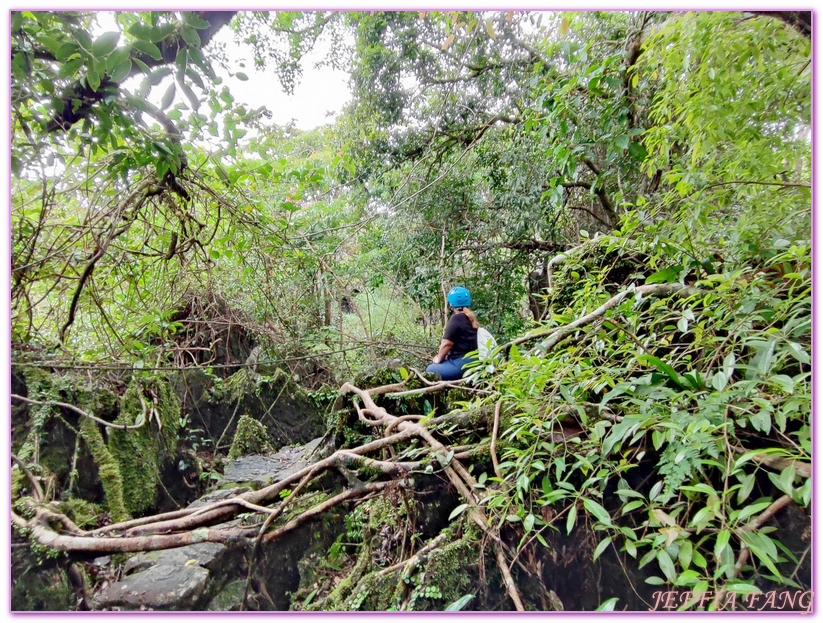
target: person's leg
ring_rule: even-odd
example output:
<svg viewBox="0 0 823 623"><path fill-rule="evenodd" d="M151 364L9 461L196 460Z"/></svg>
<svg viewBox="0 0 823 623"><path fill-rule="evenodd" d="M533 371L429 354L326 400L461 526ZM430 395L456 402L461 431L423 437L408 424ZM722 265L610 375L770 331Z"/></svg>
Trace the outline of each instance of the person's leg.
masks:
<svg viewBox="0 0 823 623"><path fill-rule="evenodd" d="M440 364L430 364L426 370L429 373L435 373L439 374L442 380L460 380L463 376L463 366L464 366L476 360L473 358L463 357L465 358L447 360Z"/></svg>
<svg viewBox="0 0 823 623"><path fill-rule="evenodd" d="M442 380L456 380L462 378L462 367L463 359L456 360L446 360L439 364L430 364L425 371L428 373L439 374Z"/></svg>

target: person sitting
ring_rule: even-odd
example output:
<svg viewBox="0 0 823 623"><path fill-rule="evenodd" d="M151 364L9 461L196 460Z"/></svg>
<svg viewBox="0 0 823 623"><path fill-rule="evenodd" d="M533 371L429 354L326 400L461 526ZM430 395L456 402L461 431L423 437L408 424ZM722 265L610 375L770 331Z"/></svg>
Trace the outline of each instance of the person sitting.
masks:
<svg viewBox="0 0 823 623"><path fill-rule="evenodd" d="M433 359L433 363L427 367L426 372L439 375L443 380L456 380L463 377L463 367L476 359L465 356L470 352L477 350L477 331L480 326L474 313L470 308L471 302L471 294L466 288L457 286L451 289L447 296L447 301L453 313L447 322L437 355Z"/></svg>

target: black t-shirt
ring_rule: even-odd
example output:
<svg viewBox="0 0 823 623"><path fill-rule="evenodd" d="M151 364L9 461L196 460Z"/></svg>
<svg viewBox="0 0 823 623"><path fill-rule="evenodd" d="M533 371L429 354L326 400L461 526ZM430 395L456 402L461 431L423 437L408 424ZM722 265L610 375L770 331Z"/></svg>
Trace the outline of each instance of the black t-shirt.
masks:
<svg viewBox="0 0 823 623"><path fill-rule="evenodd" d="M454 344L447 356L447 359L456 359L461 358L469 352L477 350L477 331L464 313L460 312L453 314L448 321L444 331L443 339L449 340Z"/></svg>

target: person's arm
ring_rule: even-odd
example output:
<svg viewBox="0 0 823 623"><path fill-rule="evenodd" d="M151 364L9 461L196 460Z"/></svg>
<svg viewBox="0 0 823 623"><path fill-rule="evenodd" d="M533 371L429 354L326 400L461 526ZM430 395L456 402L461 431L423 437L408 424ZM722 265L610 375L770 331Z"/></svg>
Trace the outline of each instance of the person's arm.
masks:
<svg viewBox="0 0 823 623"><path fill-rule="evenodd" d="M438 364L443 362L455 343L451 341L444 338L441 341L439 350L437 354L433 359L433 363Z"/></svg>

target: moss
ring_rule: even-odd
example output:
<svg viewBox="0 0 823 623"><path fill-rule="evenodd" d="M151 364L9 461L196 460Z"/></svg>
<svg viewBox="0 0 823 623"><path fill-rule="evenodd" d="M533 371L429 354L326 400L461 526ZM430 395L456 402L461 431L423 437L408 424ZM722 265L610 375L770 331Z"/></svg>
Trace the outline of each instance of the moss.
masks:
<svg viewBox="0 0 823 623"><path fill-rule="evenodd" d="M123 481L121 474L120 465L109 450L96 423L89 419L83 418L80 424L80 434L86 442L96 465L106 498L106 502L113 522L125 521L131 517L125 508L123 490Z"/></svg>
<svg viewBox="0 0 823 623"><path fill-rule="evenodd" d="M236 459L242 456L253 454L263 454L268 453L272 449L269 443L267 430L263 424L250 416L245 414L240 417L237 425L237 429L228 454L228 459Z"/></svg>
<svg viewBox="0 0 823 623"><path fill-rule="evenodd" d="M206 609L210 611L237 611L241 609L242 601L246 586L246 580L243 578L229 583L221 589L210 601Z"/></svg>
<svg viewBox="0 0 823 623"><path fill-rule="evenodd" d="M345 604L346 599L352 592L370 564L370 556L362 551L351 571L335 588L324 602L317 604L319 608L326 610L345 610L350 609Z"/></svg>
<svg viewBox="0 0 823 623"><path fill-rule="evenodd" d="M181 409L179 399L168 382L153 378L145 387L138 381L131 381L121 401L121 411L115 422L119 424L134 425L142 415L143 409L140 399L141 391L153 397L152 405L160 419L161 427L157 425L155 418L149 415L149 421L139 429L127 430L112 430L110 434L109 447L119 466L122 477L124 499L127 510L132 513L140 513L151 509L155 504L157 489L160 482L160 467L172 457L177 445L179 420ZM150 407L148 398L143 399Z"/></svg>
<svg viewBox="0 0 823 623"><path fill-rule="evenodd" d="M23 483L26 479L23 472L16 466L11 469L10 477L11 481L11 500L18 498L23 487Z"/></svg>
<svg viewBox="0 0 823 623"><path fill-rule="evenodd" d="M379 571L371 572L363 577L347 602L348 610L381 611L397 609L402 601L402 583L398 582L399 571L381 575Z"/></svg>
<svg viewBox="0 0 823 623"><path fill-rule="evenodd" d="M246 368L242 368L225 379L219 379L215 380L212 390L213 397L218 400L223 400L227 398L234 402L241 400L245 394L250 392L255 389L256 382L251 372Z"/></svg>
<svg viewBox="0 0 823 623"><path fill-rule="evenodd" d="M64 569L60 566L43 568L40 564L28 567L13 583L11 591L11 609L17 611L65 611L74 609L75 600L71 584Z"/></svg>
<svg viewBox="0 0 823 623"><path fill-rule="evenodd" d="M491 429L494 419L494 413L495 409L494 405L484 405L470 409L466 412L470 424L477 429L478 428L486 428ZM502 418L506 416L504 412L501 416L501 424L502 422Z"/></svg>
<svg viewBox="0 0 823 623"><path fill-rule="evenodd" d="M80 407L87 411L107 420L112 419L117 413L119 405L119 397L114 391L108 388L94 386L96 387L84 388L78 393L77 400Z"/></svg>
<svg viewBox="0 0 823 623"><path fill-rule="evenodd" d="M99 505L77 498L70 498L60 503L60 511L66 515L80 528L84 528L97 525L99 517L101 513Z"/></svg>
<svg viewBox="0 0 823 623"><path fill-rule="evenodd" d="M464 537L432 552L424 568L425 577L423 586L439 589L443 603L447 604L458 599L466 593L473 592L472 581L466 570L467 566L477 562L480 557L479 546L468 534Z"/></svg>
<svg viewBox="0 0 823 623"><path fill-rule="evenodd" d="M403 511L403 505L398 506L384 495L368 502L369 517L368 524L370 531L375 532L379 532L385 526L392 528L397 528L399 524L399 517Z"/></svg>
<svg viewBox="0 0 823 623"><path fill-rule="evenodd" d="M27 404L28 414L26 421L28 431L21 447L13 449L17 456L24 460L29 460L36 454L35 450L41 447L41 433L47 421L54 414L54 409L51 405L45 404L38 405ZM52 401L62 401L58 391L54 386L53 378L51 374L41 369L32 367L24 369L24 375L28 397L32 399L45 402Z"/></svg>
<svg viewBox="0 0 823 623"><path fill-rule="evenodd" d="M25 367L23 373L27 389L30 392L39 390L42 391L49 391L52 387L52 377L50 373L43 369L34 367Z"/></svg>

